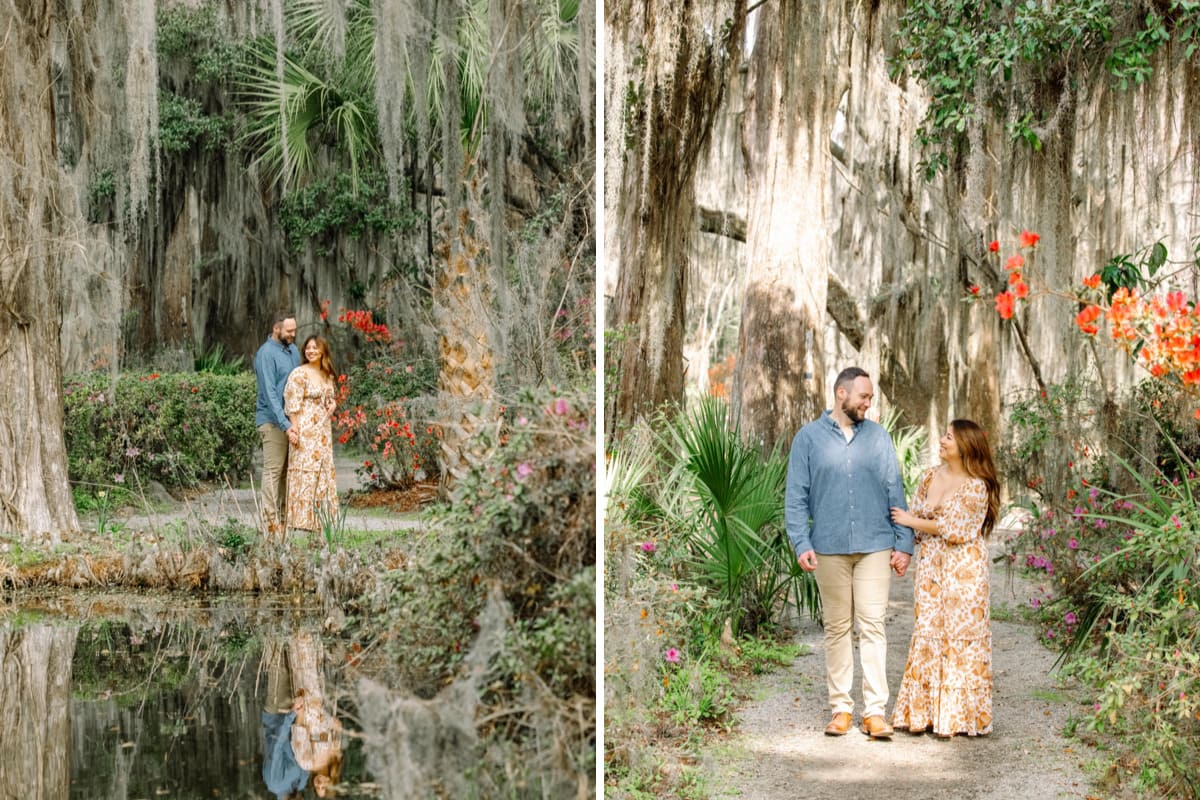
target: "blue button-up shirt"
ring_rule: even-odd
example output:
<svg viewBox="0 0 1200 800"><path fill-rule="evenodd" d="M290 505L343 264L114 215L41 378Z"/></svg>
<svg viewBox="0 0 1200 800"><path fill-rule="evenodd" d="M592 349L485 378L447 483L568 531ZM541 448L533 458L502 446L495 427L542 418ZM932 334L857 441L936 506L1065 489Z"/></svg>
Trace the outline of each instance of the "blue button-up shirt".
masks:
<svg viewBox="0 0 1200 800"><path fill-rule="evenodd" d="M278 798L290 797L293 793L302 791L306 786L309 774L297 763L291 743L291 729L297 712L278 713L263 711L261 717L262 722L264 757L262 776L267 788Z"/></svg>
<svg viewBox="0 0 1200 800"><path fill-rule="evenodd" d="M894 524L890 517L890 507L907 508L898 460L890 436L882 426L866 419L853 425L853 435L848 442L840 426L828 410L820 418L804 426L794 437L789 457L785 502L786 528L796 555L812 550L819 554L840 554L867 553L893 549L912 555L914 534L910 528Z"/></svg>
<svg viewBox="0 0 1200 800"><path fill-rule="evenodd" d="M258 391L257 395L255 423L256 427L269 422L285 432L291 426L284 412L283 399L283 391L290 372L300 364L300 355L294 345L285 346L270 335L266 341L255 354L254 363Z"/></svg>

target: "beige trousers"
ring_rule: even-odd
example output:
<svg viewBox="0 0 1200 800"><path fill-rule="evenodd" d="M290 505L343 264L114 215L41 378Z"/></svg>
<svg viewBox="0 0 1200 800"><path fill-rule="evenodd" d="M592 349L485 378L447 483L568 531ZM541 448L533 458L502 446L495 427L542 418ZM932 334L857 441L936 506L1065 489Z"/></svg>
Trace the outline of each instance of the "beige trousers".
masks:
<svg viewBox="0 0 1200 800"><path fill-rule="evenodd" d="M265 423L258 427L262 441L263 453L263 470L261 487L263 523L267 537L282 540L285 532L284 524L286 519L288 439L286 433L273 424Z"/></svg>
<svg viewBox="0 0 1200 800"><path fill-rule="evenodd" d="M884 715L889 696L886 672L886 642L885 623L891 576L890 562L892 550L871 553L844 555L819 554L815 574L822 602L828 695L833 713L844 712L853 713L854 703L851 694L854 673L852 627L857 625L862 673L863 717Z"/></svg>

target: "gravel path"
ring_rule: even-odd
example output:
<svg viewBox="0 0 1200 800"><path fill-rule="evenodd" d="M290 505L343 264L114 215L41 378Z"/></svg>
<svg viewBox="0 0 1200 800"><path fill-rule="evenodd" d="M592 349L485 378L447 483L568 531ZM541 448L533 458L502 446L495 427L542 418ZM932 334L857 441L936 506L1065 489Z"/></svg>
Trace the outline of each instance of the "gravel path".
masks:
<svg viewBox="0 0 1200 800"><path fill-rule="evenodd" d="M1019 621L992 621L995 731L987 737L941 740L931 735L911 735L898 731L891 741L874 741L854 729L843 738L822 735L829 717L820 626L805 619L796 638L811 654L800 656L791 666L754 680L746 693L753 698L738 711L738 724L730 738L707 749L704 758L711 797L763 800L827 800L872 797L973 800L1031 798L1086 798L1090 792L1080 763L1089 757L1078 743L1061 735L1070 714L1081 710L1062 693L1050 671L1056 655L1038 643L1036 626ZM899 687L912 628L912 571L905 579L893 579L887 624L889 685L893 702ZM1032 594L1026 584L1003 569L993 569L991 592L994 616L1011 616L998 610L1020 608ZM856 650L856 702L861 703L858 679Z"/></svg>
<svg viewBox="0 0 1200 800"><path fill-rule="evenodd" d="M160 490L153 499L157 510L148 512L127 509L113 518L127 530L148 532L159 531L168 526L203 521L219 525L232 518L254 528L258 527L258 511L259 493L256 488L233 488L227 486L184 500L175 500ZM379 509L346 508L345 529L363 531L391 531L420 528L421 522L413 515L399 515ZM343 495L348 491L361 488L355 471L358 461L335 454L335 471L339 493ZM86 528L95 525L93 513L82 521ZM253 469L255 487L260 477L260 466L256 463Z"/></svg>

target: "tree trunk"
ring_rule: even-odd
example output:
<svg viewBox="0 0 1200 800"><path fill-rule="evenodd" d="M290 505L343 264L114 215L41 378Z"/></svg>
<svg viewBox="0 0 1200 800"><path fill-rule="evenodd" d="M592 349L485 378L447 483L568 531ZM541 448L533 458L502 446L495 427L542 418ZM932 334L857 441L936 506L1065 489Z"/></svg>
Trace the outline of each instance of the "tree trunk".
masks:
<svg viewBox="0 0 1200 800"><path fill-rule="evenodd" d="M64 417L61 389L60 330L63 322L62 307L63 262L69 257L72 239L83 223L76 201L66 182L57 160L49 52L55 4L0 0L0 19L5 20L4 46L0 47L0 169L0 381L6 400L0 408L0 532L16 534L27 540L42 536L55 543L79 529L69 486L63 433Z"/></svg>
<svg viewBox="0 0 1200 800"><path fill-rule="evenodd" d="M736 67L745 17L745 0L691 0L650 6L628 0L605 4L607 133L606 138L606 249L609 271L618 279L608 327L613 328L606 371L612 380L606 402L606 426L610 434L663 404L682 399L685 370L683 358L684 312L687 297L689 240L695 227L694 177L699 156L705 146L729 75Z"/></svg>
<svg viewBox="0 0 1200 800"><path fill-rule="evenodd" d="M479 202L479 177L467 177L465 203L453 213L452 227L436 255L440 268L433 285L433 313L439 336L440 371L439 376L439 415L442 425L443 474L450 479L461 478L469 467L488 459L497 443L499 415L495 395L496 385L494 339L491 323L493 313L487 250L478 233L487 230L485 213ZM491 428L492 436L480 436ZM477 172L477 168L468 166L468 172Z"/></svg>
<svg viewBox="0 0 1200 800"><path fill-rule="evenodd" d="M0 800L56 800L70 796L70 770L71 724L69 712L72 663L78 628L46 625L31 625L18 629L0 631Z"/></svg>
<svg viewBox="0 0 1200 800"><path fill-rule="evenodd" d="M749 272L739 335L734 398L747 438L767 448L788 440L801 425L817 416L825 406L823 342L829 265L828 231L829 143L839 98L846 84L845 63L852 2L821 4L789 0L762 6L751 63L751 84L746 136L750 154L750 208L747 238Z"/></svg>

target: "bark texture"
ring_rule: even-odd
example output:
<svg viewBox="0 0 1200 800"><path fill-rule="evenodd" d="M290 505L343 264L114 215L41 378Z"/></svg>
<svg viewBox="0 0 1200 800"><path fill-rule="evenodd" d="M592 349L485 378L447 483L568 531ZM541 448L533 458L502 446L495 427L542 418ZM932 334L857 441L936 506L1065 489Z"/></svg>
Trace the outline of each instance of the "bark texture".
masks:
<svg viewBox="0 0 1200 800"><path fill-rule="evenodd" d="M694 177L730 73L736 68L745 14L744 1L696 0L656 5L620 0L605 4L606 196L606 267L617 282L607 325L617 333L609 342L607 371L613 379L606 397L606 424L610 431L663 404L682 399L686 367L683 360L684 317L688 288L688 255L696 214Z"/></svg>
<svg viewBox="0 0 1200 800"><path fill-rule="evenodd" d="M747 437L767 448L786 443L801 425L818 416L825 403L823 340L827 280L830 264L828 229L829 143L838 102L847 79L846 61L855 2L813 3L791 0L765 5L760 9L751 66L746 138L749 154L750 211L747 234L747 283L742 305L734 397Z"/></svg>
<svg viewBox="0 0 1200 800"><path fill-rule="evenodd" d="M0 797L4 800L56 800L70 796L70 748L71 742L70 687L77 628L64 626L29 625L15 630L0 630Z"/></svg>
<svg viewBox="0 0 1200 800"><path fill-rule="evenodd" d="M60 165L52 104L50 39L62 32L54 3L0 0L0 20L4 20L0 43L0 157L0 384L6 399L0 407L0 532L56 542L79 528L67 479L59 352L64 274L78 268L81 254L78 234L83 222Z"/></svg>

